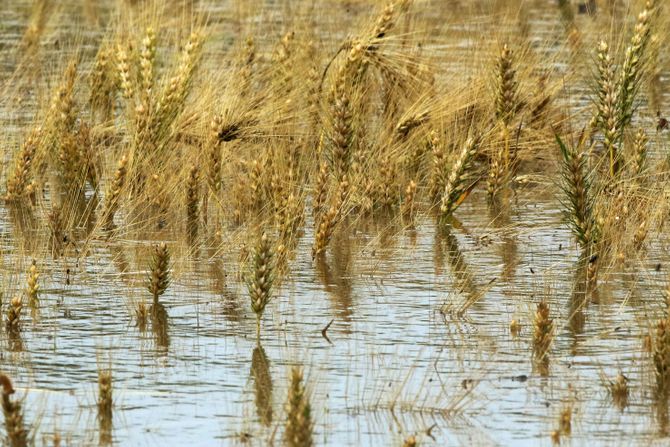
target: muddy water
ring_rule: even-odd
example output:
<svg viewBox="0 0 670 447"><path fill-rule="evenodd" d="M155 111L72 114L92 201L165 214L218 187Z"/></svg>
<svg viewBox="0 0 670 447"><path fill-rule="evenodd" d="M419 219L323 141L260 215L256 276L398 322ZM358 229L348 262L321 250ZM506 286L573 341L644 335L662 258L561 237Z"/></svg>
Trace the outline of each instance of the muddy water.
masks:
<svg viewBox="0 0 670 447"><path fill-rule="evenodd" d="M578 252L563 221L551 172L541 183L519 189L506 209L490 210L484 194L476 194L456 212L459 223L449 233L436 230L432 218L421 219L415 230L404 229L395 221L376 220L357 225L356 230L335 239L326 262L314 263L310 255L310 222L289 276L264 315L261 347L255 341L255 323L243 284L239 283L235 252L224 255L207 248L190 248L169 231L114 243L95 241L88 247L69 247L65 258L40 260L43 272L40 316L31 318L19 337L1 336L0 368L14 378L20 395L25 397L26 419L36 424L39 445L57 431L69 445L93 445L110 436L119 445L227 445L244 442L263 446L269 438L279 443L289 367L303 364L310 389L318 445L399 445L408 435L418 433L422 444L548 445L562 408L573 407L572 444L668 443L667 403L655 401L650 357L642 351L642 337L660 313L660 299L667 275L667 241L654 234L645 261L636 267L609 273L597 296L584 297L577 285ZM132 322L131 302L146 293L143 283L150 244L157 239L171 240L175 249L175 280L163 299L166 317L144 332ZM481 27L494 22L500 2L460 3L462 20L453 19L453 32L434 37L435 49L456 54ZM23 287L28 260L24 255L26 241L17 237L15 222L5 208L0 209L4 298ZM547 299L558 327L547 366L542 368L532 362L532 320L536 302ZM529 2L524 21L548 53L561 50L546 43L565 31L553 2ZM29 8L26 2L12 0L0 9L0 48L15 48L22 37ZM112 362L115 403L113 427L100 427L96 417L97 370ZM630 380L631 398L623 412L613 405L606 386L620 369ZM6 101L4 125L10 134L28 111ZM17 57L5 50L0 80L5 79L16 69ZM227 1L212 9L212 22L227 25ZM58 58L55 42L44 43L44 57ZM519 337L511 336L508 324L515 319L523 325ZM88 23L85 32L98 39L101 31ZM74 2L63 14L79 14ZM591 18L577 16L578 24L586 26ZM365 17L366 7L349 12ZM66 27L57 35L77 34ZM76 256L76 250L88 250L88 256ZM321 330L332 321L325 339Z"/></svg>

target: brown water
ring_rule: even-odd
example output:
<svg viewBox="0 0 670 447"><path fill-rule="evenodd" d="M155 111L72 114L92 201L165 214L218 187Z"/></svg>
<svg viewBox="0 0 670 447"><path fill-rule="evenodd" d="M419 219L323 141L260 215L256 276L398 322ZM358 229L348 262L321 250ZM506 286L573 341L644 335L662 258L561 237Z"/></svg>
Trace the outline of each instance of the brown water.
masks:
<svg viewBox="0 0 670 447"><path fill-rule="evenodd" d="M397 221L377 220L350 225L356 230L335 239L325 263L311 261L311 220L287 279L264 315L261 349L255 343L255 322L244 285L238 281L237 246L223 253L207 247L192 248L168 230L133 240L94 240L90 247L70 246L63 258L40 260L42 292L40 316L26 324L18 341L0 331L0 368L13 378L21 396L25 396L26 420L37 424L39 444L56 431L71 445L96 444L101 436L96 417L97 370L112 360L116 409L111 436L117 445L228 445L243 442L264 446L270 438L279 444L290 365L302 363L310 387L317 445L401 445L402 439L416 432L424 445L547 445L563 407L573 406L572 436L565 439L577 445L668 444L667 403L654 400L652 363L642 349L642 337L662 311L662 291L666 284L668 239L654 233L644 259L603 276L598 295L587 300L575 289L578 253L561 213L552 172L547 172L539 184L518 189L507 209L490 211L484 193L474 194L455 214L462 225L445 234L434 227L432 217L422 218L414 231L403 228ZM469 40L483 28L494 25L504 2L417 1L417 6L433 8L438 32L429 39L437 51L457 60L473 43ZM131 299L146 295L144 281L150 244L158 239L170 241L175 253L175 280L162 300L169 316L163 331L139 331L131 317ZM0 208L3 299L25 286L26 245L46 237L44 228L20 237L6 207ZM544 53L558 53L557 69L560 73L561 46L550 44L565 32L554 2L524 1L521 16ZM8 79L18 63L13 51L24 33L28 1L6 0L0 8L0 80ZM532 319L537 301L547 299L557 326L546 375L532 362ZM75 18L43 42L43 58L59 58L54 39L74 35L99 40L102 30L83 20L76 1L65 3L63 15ZM5 100L3 127L12 141L21 122L31 118L35 95L28 95L25 108ZM630 403L622 412L612 404L607 385L620 369L630 379ZM223 42L234 37L228 1L209 9ZM370 9L352 1L351 17L365 18ZM519 338L510 335L509 324L514 318L523 324ZM269 18L278 7L267 1L259 16ZM461 11L441 25L447 5ZM583 101L584 84L575 85L573 101ZM577 16L577 24L587 30L592 17ZM333 319L327 342L320 332ZM5 145L4 159L10 159L12 145ZM88 256L77 256L75 250L89 250ZM477 301L460 313L468 299ZM334 26L331 40L339 41Z"/></svg>

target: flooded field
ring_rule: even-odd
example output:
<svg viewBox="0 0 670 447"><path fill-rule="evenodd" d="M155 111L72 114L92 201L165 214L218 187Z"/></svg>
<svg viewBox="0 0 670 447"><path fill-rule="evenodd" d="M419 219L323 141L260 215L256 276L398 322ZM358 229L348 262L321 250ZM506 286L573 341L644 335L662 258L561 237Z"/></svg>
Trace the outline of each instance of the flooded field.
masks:
<svg viewBox="0 0 670 447"><path fill-rule="evenodd" d="M670 441L670 240L666 220L670 215L667 101L669 62L666 46L670 9L660 1L420 0L162 0L4 0L0 9L0 120L3 154L0 215L0 385L2 445L285 445L289 446L544 445L667 445Z"/></svg>

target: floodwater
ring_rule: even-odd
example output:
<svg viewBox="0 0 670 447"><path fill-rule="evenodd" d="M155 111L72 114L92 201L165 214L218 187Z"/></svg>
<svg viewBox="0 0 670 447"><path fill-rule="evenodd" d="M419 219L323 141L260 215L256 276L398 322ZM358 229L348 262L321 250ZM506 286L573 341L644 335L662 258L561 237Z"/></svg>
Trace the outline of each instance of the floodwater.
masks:
<svg viewBox="0 0 670 447"><path fill-rule="evenodd" d="M603 274L597 296L586 296L578 289L578 251L562 216L553 174L548 172L537 182L518 189L505 209L490 210L484 192L475 194L455 213L459 223L449 231L437 231L430 216L421 218L415 229L405 229L395 219L349 223L350 230L334 239L325 262L314 262L310 256L312 223L309 219L289 275L264 314L261 347L255 342L256 323L238 270L238 246L222 252L208 247L190 247L168 229L139 238L113 241L95 240L85 247L73 241L62 258L40 258L41 282L40 315L28 318L18 340L0 331L0 368L13 379L26 408L26 419L37 431L37 444L47 443L58 432L66 445L92 445L110 437L116 445L265 445L269 439L280 444L290 365L303 364L313 411L317 445L400 445L410 434L417 434L422 445L549 445L561 410L572 407L572 435L563 440L576 445L669 444L668 404L654 399L653 367L642 340L662 311L662 291L666 286L668 241L663 235L653 234L644 260ZM152 242L166 239L174 249L174 280L162 299L167 317L144 332L134 325L131 302L147 295L144 282ZM29 259L24 254L34 239L46 237L43 229L19 237L15 221L5 207L0 208L3 304L24 286ZM11 76L18 62L12 52L22 38L29 2L12 0L0 7L1 81ZM446 54L468 45L468 27L490 26L501 2L486 1L448 22L455 32L431 37L437 50ZM524 2L523 20L549 53L562 51L548 44L565 32L555 2ZM544 371L532 359L532 322L536 303L543 299L549 303L557 330ZM112 364L115 403L113 427L101 427L96 419L97 369ZM631 390L628 406L621 410L613 404L607 386L620 370L628 377ZM4 101L8 139L30 112L32 96L28 95L26 110ZM227 1L211 9L211 21L230 35ZM80 35L99 38L101 30L87 23ZM353 2L351 16L367 17L369 10ZM521 335L513 337L508 326L513 319L521 322ZM44 43L44 58L59 50L52 40ZM439 2L417 1L417 6L438 7ZM577 16L577 23L587 28L590 17ZM76 1L61 14L76 14ZM78 33L67 27L56 34ZM4 160L12 159L5 144ZM325 339L321 332L332 321Z"/></svg>

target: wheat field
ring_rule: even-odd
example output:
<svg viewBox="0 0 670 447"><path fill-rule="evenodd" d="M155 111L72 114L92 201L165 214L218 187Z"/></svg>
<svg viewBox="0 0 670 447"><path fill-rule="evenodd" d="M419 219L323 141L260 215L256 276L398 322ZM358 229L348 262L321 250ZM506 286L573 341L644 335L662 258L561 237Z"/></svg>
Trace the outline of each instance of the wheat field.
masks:
<svg viewBox="0 0 670 447"><path fill-rule="evenodd" d="M665 45L670 27L670 7L657 0L6 0L0 5L0 121L2 156L0 176L0 434L6 446L157 445L415 446L420 445L666 445L670 440L670 233L669 56Z"/></svg>

